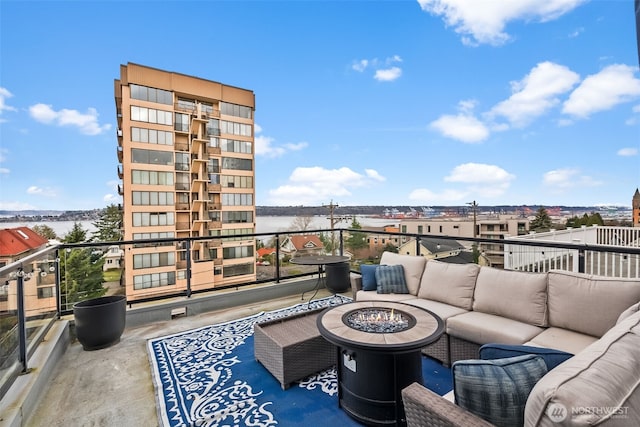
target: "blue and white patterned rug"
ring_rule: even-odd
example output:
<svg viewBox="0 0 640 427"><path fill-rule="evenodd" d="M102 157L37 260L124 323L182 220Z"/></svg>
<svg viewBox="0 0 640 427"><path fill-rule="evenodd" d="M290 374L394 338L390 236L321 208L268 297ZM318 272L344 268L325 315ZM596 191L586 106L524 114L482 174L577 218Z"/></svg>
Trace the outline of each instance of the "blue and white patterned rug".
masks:
<svg viewBox="0 0 640 427"><path fill-rule="evenodd" d="M360 425L339 409L337 401L337 382L335 368L328 369L295 384L286 390L282 390L279 383L255 358L253 352L253 327L255 323L285 317L298 312L350 302L349 298L334 296L296 305L291 307L257 314L249 317L149 340L148 346L160 422L163 427L214 426L308 426L330 425L349 426ZM425 357L423 365L425 380L431 389L441 394L448 392L451 388L450 370Z"/></svg>

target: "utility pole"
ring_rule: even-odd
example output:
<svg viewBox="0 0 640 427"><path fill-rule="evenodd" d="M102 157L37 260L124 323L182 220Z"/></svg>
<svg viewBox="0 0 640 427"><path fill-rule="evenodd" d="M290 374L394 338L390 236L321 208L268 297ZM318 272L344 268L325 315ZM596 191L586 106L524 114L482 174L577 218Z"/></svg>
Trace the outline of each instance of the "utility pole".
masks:
<svg viewBox="0 0 640 427"><path fill-rule="evenodd" d="M472 202L468 202L467 204L471 206L473 211L473 238L476 238L477 234L476 230L477 214L477 206L478 206L475 200Z"/></svg>
<svg viewBox="0 0 640 427"><path fill-rule="evenodd" d="M332 251L332 255L335 255L335 231L333 231L337 223L348 220L349 218L345 216L341 216L335 217L335 210L340 205L334 204L332 200L328 205L322 204L329 209L329 213L330 227L332 230L331 241Z"/></svg>

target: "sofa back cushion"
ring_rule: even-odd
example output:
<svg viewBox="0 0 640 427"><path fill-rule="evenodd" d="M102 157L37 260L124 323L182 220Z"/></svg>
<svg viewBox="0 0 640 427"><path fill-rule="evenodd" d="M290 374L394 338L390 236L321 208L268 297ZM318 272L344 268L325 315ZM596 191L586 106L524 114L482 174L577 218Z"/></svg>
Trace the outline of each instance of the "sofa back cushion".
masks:
<svg viewBox="0 0 640 427"><path fill-rule="evenodd" d="M409 293L413 295L417 295L420 282L426 262L426 258L420 256L402 255L391 252L384 251L380 260L380 264L391 265L402 265L404 269L405 280Z"/></svg>
<svg viewBox="0 0 640 427"><path fill-rule="evenodd" d="M525 408L525 426L542 426L571 425L608 427L637 425L640 418L640 353L640 313L635 313L625 319L606 333L603 337L551 371L538 382L531 392Z"/></svg>
<svg viewBox="0 0 640 427"><path fill-rule="evenodd" d="M548 304L549 308L549 322L551 326L567 329L596 337L600 337L608 330L615 325L619 316L634 303L640 301L640 280L632 279L611 278L561 271L550 271L549 276Z"/></svg>
<svg viewBox="0 0 640 427"><path fill-rule="evenodd" d="M548 326L547 313L547 273L533 273L517 271L504 270L488 267L481 267L477 278L474 296L473 310L505 317L532 325L543 327Z"/></svg>
<svg viewBox="0 0 640 427"><path fill-rule="evenodd" d="M471 310L473 302L473 295L477 277L480 267L476 264L454 264L433 260L429 260L426 265L420 284L418 295L419 298L432 300L448 304L468 310Z"/></svg>

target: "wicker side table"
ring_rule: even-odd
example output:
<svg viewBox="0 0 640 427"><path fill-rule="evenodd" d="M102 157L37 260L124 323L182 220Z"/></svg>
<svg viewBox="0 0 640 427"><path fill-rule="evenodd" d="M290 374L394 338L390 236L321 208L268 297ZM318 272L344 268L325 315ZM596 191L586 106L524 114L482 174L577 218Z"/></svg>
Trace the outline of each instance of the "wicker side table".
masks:
<svg viewBox="0 0 640 427"><path fill-rule="evenodd" d="M302 379L312 374L328 368L336 364L336 351L335 346L327 341L320 335L316 323L317 316L325 309L319 309L283 318L254 325L254 350L255 358L280 382L282 389L287 389L292 382Z"/></svg>

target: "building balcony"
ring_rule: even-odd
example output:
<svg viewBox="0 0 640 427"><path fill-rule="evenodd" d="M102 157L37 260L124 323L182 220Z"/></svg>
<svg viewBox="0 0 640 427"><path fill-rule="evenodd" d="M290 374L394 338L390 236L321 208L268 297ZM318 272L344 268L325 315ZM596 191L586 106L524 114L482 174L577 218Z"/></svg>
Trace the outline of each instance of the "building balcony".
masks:
<svg viewBox="0 0 640 427"><path fill-rule="evenodd" d="M193 243L205 244L202 249L215 250L217 243L257 239L267 242L274 239L283 243L289 235L336 232L339 248L345 248L351 231L385 238L389 241L414 240L419 254L421 239L430 239L429 235L390 233L363 229L347 230L307 230L303 232L279 232L211 237L115 242L95 242L71 245L57 244L0 269L0 277L7 288L0 286L6 301L0 310L4 321L23 325L27 333L17 340L16 348L4 350L0 374L0 412L6 425L25 425L31 427L55 425L158 425L155 395L149 368L147 345L149 339L299 303L303 292L313 288L317 270L313 266L301 272L301 265L293 266L276 255L269 266L256 266L257 279L219 288L213 285L222 278L209 269L212 286L194 292L185 285L178 285L173 293L154 297L150 288L149 297L141 301L128 300L126 329L119 343L101 351L84 351L73 335L70 296L64 294L66 277L56 272L70 273L73 264L65 264L72 251L88 249L93 253L115 244L125 251L132 247L171 248L177 254L194 248ZM571 239L594 239L593 242L568 243L550 239L559 239L558 233L518 240L477 239L440 236L436 238L454 240L466 248L488 244L505 245L502 257L505 268L529 271L546 271L556 269L585 272L598 271L603 275L640 279L640 230L601 228L573 233ZM46 305L29 297L29 289L42 265L49 265L56 289ZM188 276L196 264L208 264L224 269L221 248L216 255L202 263L192 260L177 260L174 265ZM352 256L351 269L357 272L359 263L377 257L367 249L361 254ZM121 293L120 284L108 284L108 293ZM22 309L15 302L18 295L17 289L22 289ZM326 290L321 290L319 296L329 295Z"/></svg>

